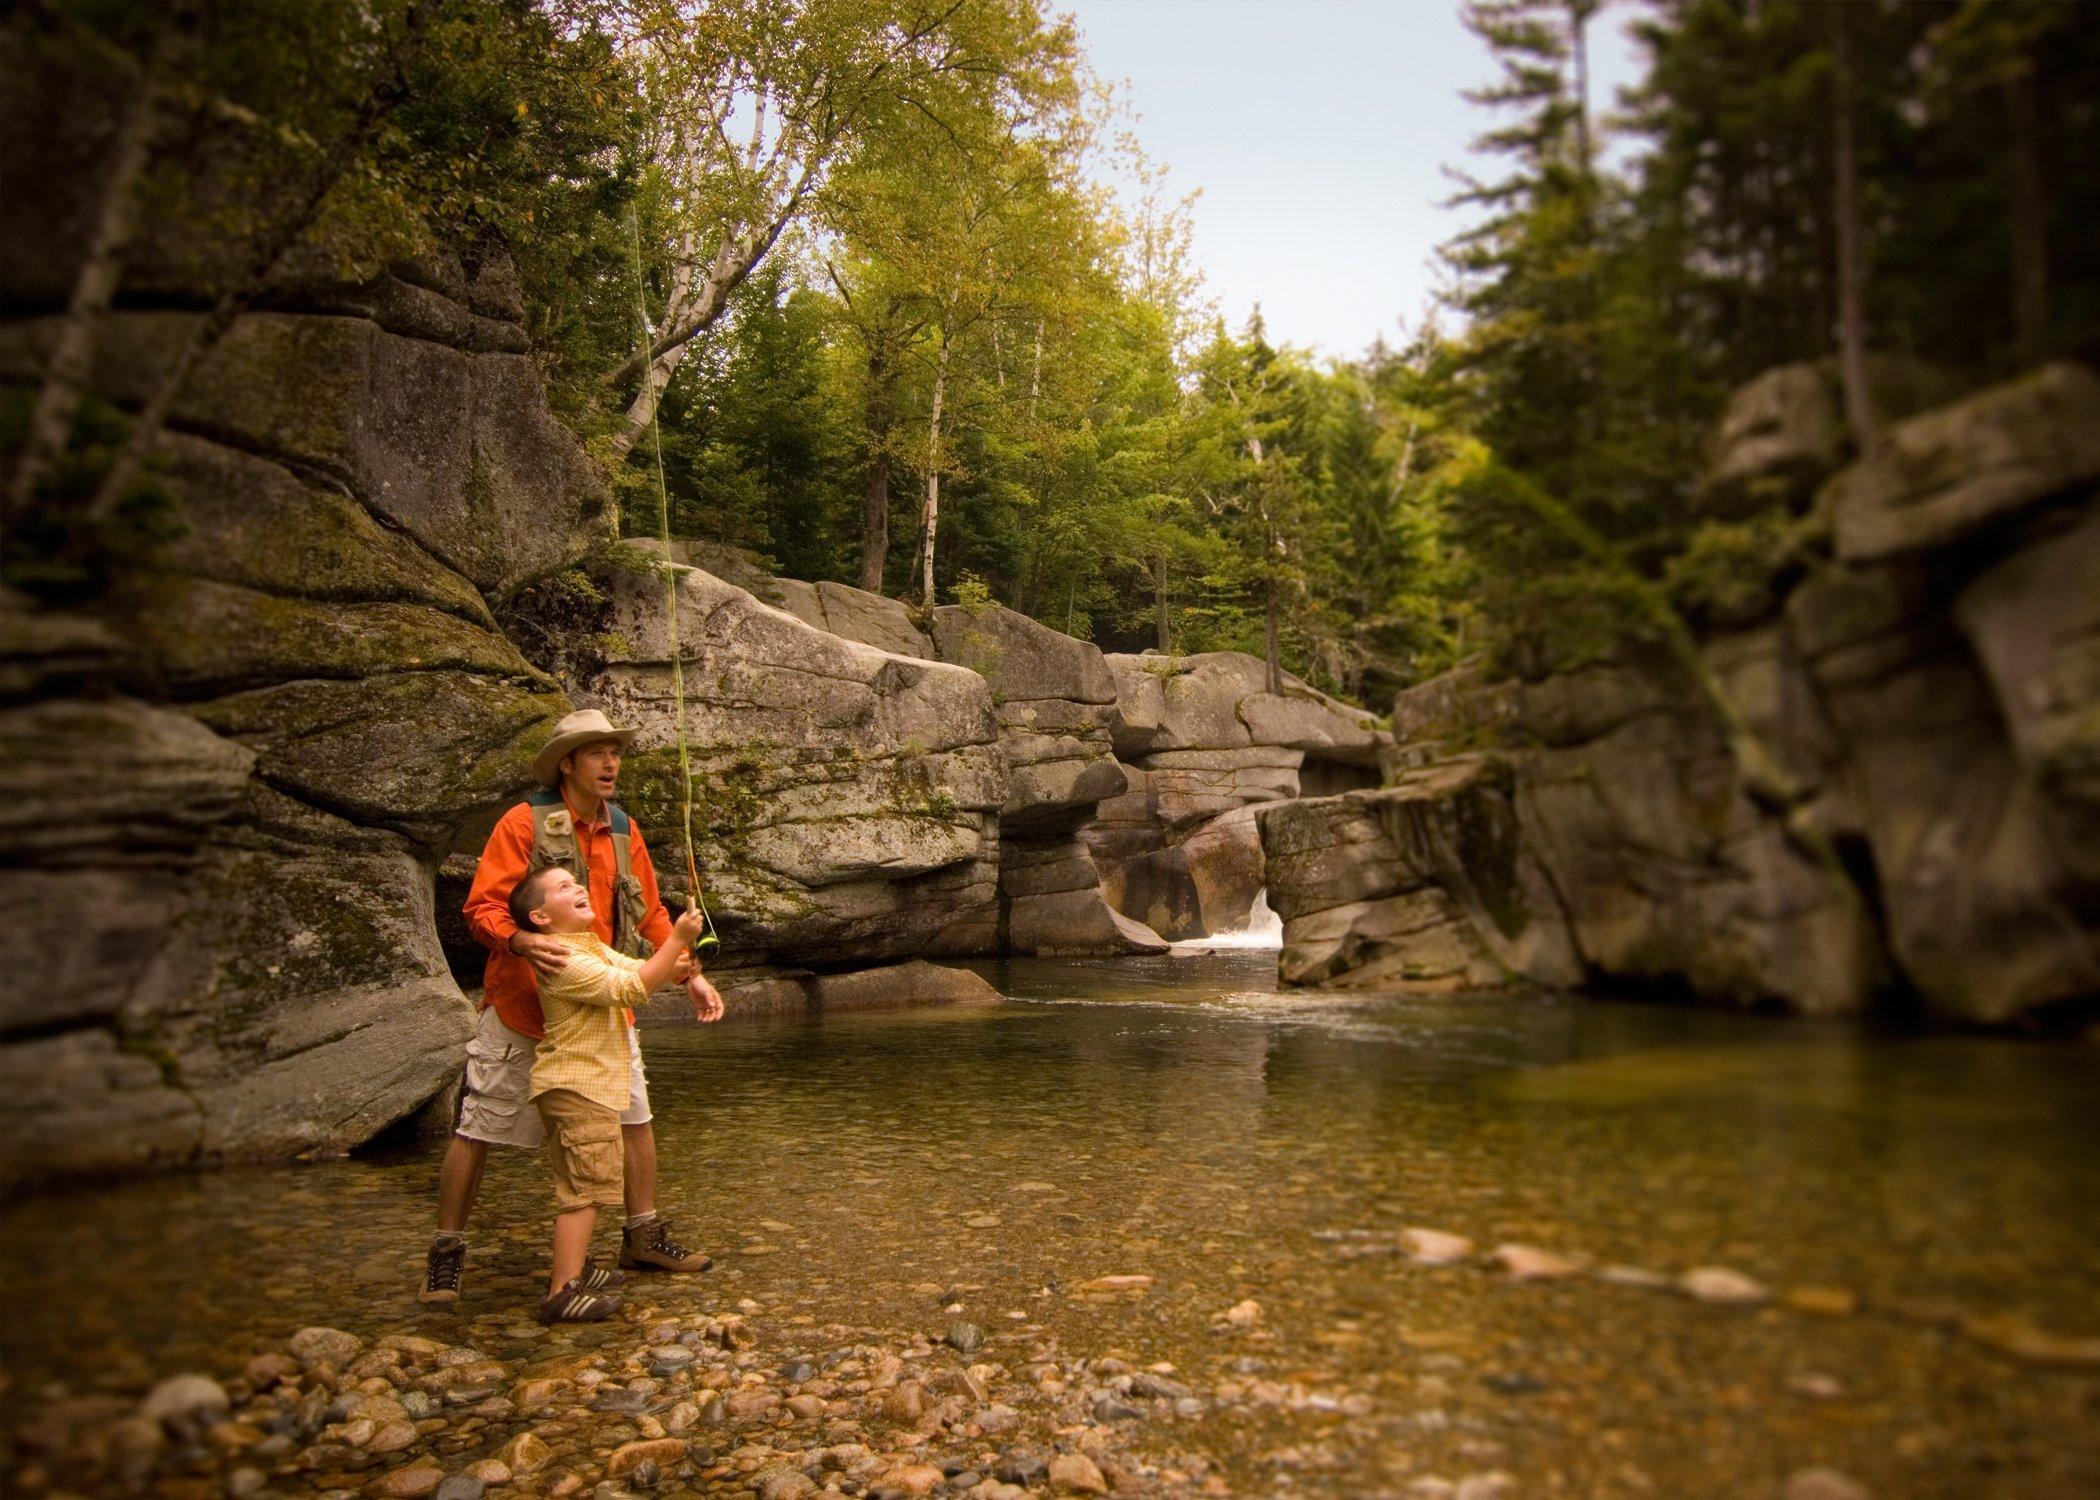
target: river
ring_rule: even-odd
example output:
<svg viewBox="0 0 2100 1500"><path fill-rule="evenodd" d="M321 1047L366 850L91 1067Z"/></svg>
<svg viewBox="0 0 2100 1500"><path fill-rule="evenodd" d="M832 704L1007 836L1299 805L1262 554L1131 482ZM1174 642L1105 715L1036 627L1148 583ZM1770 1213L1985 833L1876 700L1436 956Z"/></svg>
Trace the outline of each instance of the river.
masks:
<svg viewBox="0 0 2100 1500"><path fill-rule="evenodd" d="M1237 1495L1427 1494L1473 1475L1480 1495L1776 1495L1791 1472L1829 1465L1880 1496L2084 1496L2100 1493L2100 1370L2043 1368L1996 1352L1950 1326L1958 1315L2004 1315L2070 1334L2100 1334L2100 1101L2093 1048L1968 1036L1878 1036L1852 1026L1587 999L1441 999L1275 992L1272 954L1256 950L1121 961L1015 961L984 967L1004 1002L646 1032L667 1211L721 1262L707 1278L648 1288L664 1307L745 1309L774 1344L830 1327L870 1340L940 1334L957 1315L983 1326L990 1359L1101 1358L1171 1369L1199 1398L1185 1415L1151 1418L1142 1440ZM0 1334L13 1395L139 1390L170 1369L236 1372L247 1355L307 1323L469 1340L505 1359L547 1336L529 1323L544 1252L545 1169L521 1153L492 1159L460 1312L429 1314L411 1300L431 1219L434 1148L421 1145L310 1165L183 1175L41 1194L10 1206L0 1237L9 1271ZM1754 1308L1706 1306L1673 1290L1580 1276L1524 1284L1482 1264L1422 1267L1399 1251L1409 1225L1665 1274L1724 1265L1775 1290L1830 1289ZM1151 1277L1149 1284L1090 1289L1100 1277Z"/></svg>

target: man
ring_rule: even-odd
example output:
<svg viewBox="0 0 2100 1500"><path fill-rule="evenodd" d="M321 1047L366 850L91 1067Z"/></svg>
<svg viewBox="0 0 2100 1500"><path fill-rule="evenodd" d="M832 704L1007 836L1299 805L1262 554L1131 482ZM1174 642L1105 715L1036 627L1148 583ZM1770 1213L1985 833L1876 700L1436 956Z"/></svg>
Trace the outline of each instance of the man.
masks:
<svg viewBox="0 0 2100 1500"><path fill-rule="evenodd" d="M671 939L672 929L640 831L611 800L631 729L615 728L600 710L583 710L564 717L534 763L534 779L544 789L504 814L489 837L463 908L471 931L490 950L476 1035L468 1045L464 1100L440 1173L439 1231L430 1248L422 1303L456 1302L464 1269L466 1224L479 1189L490 1143L536 1148L543 1139L542 1124L530 1100L530 1075L544 1027L535 975L558 973L569 960L570 948L556 937L520 930L507 908L511 889L528 871L559 863L589 890L596 936L618 951L640 957ZM621 1118L626 1218L618 1264L623 1270L704 1271L710 1258L677 1245L655 1208L656 1151L641 1053L631 1028L631 1095ZM700 1022L714 1022L724 1014L720 995L683 953L676 970ZM587 1278L593 1288L614 1284L620 1277L594 1267Z"/></svg>

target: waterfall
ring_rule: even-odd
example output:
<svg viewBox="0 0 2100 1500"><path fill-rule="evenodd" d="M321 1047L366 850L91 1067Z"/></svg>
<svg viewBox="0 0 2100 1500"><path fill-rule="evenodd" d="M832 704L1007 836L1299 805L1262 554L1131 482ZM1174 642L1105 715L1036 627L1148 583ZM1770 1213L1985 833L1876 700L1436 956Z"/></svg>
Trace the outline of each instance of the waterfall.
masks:
<svg viewBox="0 0 2100 1500"><path fill-rule="evenodd" d="M1268 905L1265 887L1257 895L1244 924L1236 929L1178 942L1173 945L1177 951L1195 952L1230 949L1276 950L1282 946L1282 921Z"/></svg>

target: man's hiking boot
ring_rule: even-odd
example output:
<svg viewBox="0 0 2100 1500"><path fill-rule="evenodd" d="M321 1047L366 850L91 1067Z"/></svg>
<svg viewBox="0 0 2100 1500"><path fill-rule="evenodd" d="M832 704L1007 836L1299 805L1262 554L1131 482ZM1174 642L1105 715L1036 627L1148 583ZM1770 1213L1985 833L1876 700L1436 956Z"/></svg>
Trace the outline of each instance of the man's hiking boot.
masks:
<svg viewBox="0 0 2100 1500"><path fill-rule="evenodd" d="M622 1300L615 1294L590 1290L586 1287L584 1275L572 1279L540 1305L537 1317L542 1324L603 1321L619 1310Z"/></svg>
<svg viewBox="0 0 2100 1500"><path fill-rule="evenodd" d="M428 1305L449 1305L458 1301L466 1252L465 1241L456 1239L449 1242L440 1239L431 1245L428 1255L425 1286L418 1296L419 1302Z"/></svg>
<svg viewBox="0 0 2100 1500"><path fill-rule="evenodd" d="M690 1251L679 1245L670 1237L668 1220L652 1219L646 1223L624 1229L618 1265L626 1270L655 1270L679 1272L704 1272L712 1266L711 1258L696 1251Z"/></svg>

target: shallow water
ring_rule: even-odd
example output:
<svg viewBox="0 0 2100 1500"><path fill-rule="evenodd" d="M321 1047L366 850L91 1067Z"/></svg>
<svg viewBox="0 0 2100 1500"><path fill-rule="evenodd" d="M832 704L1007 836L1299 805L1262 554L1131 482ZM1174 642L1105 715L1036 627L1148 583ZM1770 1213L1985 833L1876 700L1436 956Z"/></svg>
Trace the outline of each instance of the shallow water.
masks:
<svg viewBox="0 0 2100 1500"><path fill-rule="evenodd" d="M947 1327L938 1292L955 1287L998 1358L1018 1364L1036 1351L1168 1363L1216 1407L1151 1435L1159 1452L1205 1455L1247 1495L1397 1493L1415 1476L1507 1472L1521 1494L1774 1495L1792 1470L1827 1463L1886 1496L2067 1496L2100 1493L2100 1376L2016 1364L1923 1317L1920 1309L2019 1314L2062 1333L2100 1333L2100 1107L2095 1050L1975 1038L1872 1038L1844 1026L1605 1002L1275 994L1272 954L1230 952L1121 962L1019 961L985 968L1008 1002L646 1032L667 1211L722 1263L700 1282L648 1283L665 1308L757 1301L776 1341L833 1323L880 1338ZM425 1314L411 1300L432 1212L435 1147L341 1162L188 1176L42 1195L11 1206L0 1233L8 1274L0 1341L13 1388L137 1389L172 1368L236 1369L248 1353L306 1323L474 1340L506 1359L546 1336L529 1322L548 1213L542 1164L523 1153L493 1156L459 1313ZM1418 1268L1392 1250L1409 1224L1669 1272L1725 1264L1773 1286L1846 1287L1868 1300L1852 1317L1704 1307L1674 1294L1581 1280L1521 1285L1480 1267ZM1082 1284L1109 1274L1154 1277L1143 1292L1091 1293ZM1264 1313L1251 1329L1219 1324L1223 1311L1251 1297Z"/></svg>

